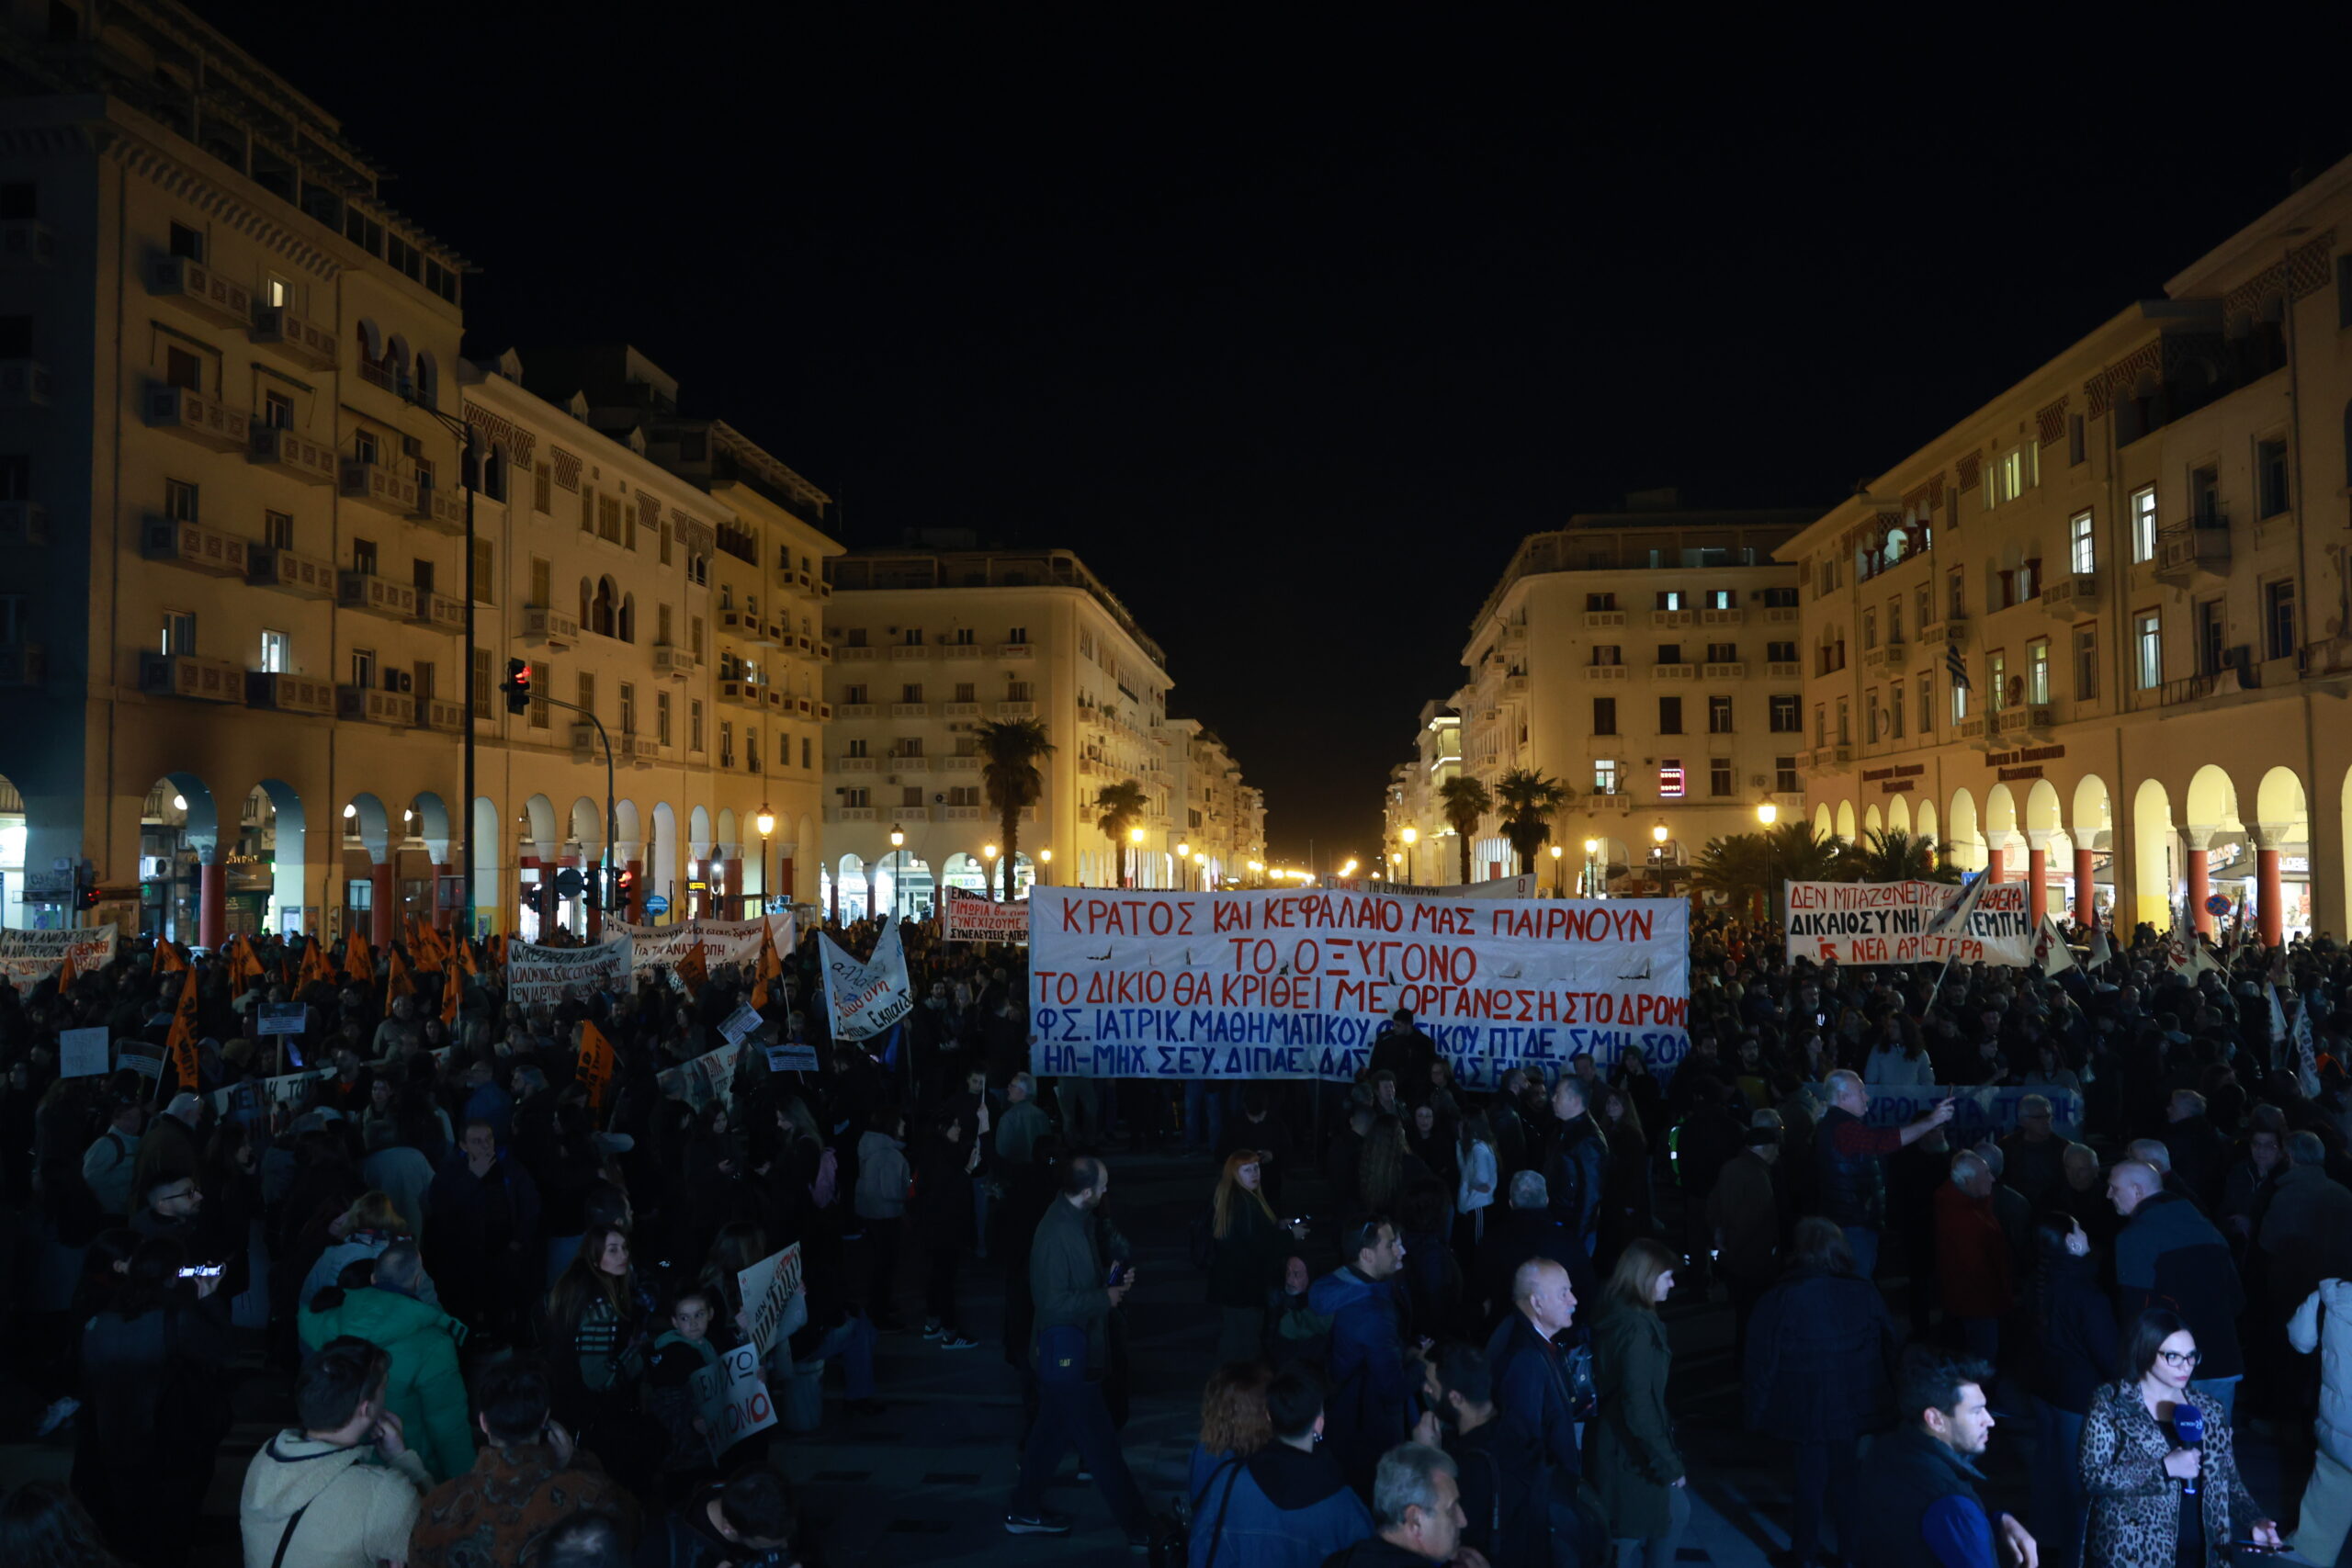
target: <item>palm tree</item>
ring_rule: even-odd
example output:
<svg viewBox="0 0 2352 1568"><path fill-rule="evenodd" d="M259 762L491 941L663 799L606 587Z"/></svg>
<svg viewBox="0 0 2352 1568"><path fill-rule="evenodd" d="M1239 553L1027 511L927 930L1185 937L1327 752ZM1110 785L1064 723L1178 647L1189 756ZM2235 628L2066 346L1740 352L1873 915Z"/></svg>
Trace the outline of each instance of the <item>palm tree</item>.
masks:
<svg viewBox="0 0 2352 1568"><path fill-rule="evenodd" d="M1517 856L1521 875L1533 871L1536 853L1551 836L1551 817L1567 804L1571 792L1566 784L1534 769L1514 767L1498 779L1495 795L1502 818L1502 830Z"/></svg>
<svg viewBox="0 0 2352 1568"><path fill-rule="evenodd" d="M1020 814L1041 800L1045 784L1037 763L1056 751L1044 725L1034 718L983 722L977 730L985 799L999 814L1002 839L1003 901L1013 901Z"/></svg>
<svg viewBox="0 0 2352 1568"><path fill-rule="evenodd" d="M1483 783L1470 774L1459 774L1442 783L1439 792L1440 808L1456 835L1459 853L1459 881L1466 885L1472 880L1472 841L1484 817L1495 809L1495 802Z"/></svg>
<svg viewBox="0 0 2352 1568"><path fill-rule="evenodd" d="M1775 882L1840 880L1853 869L1852 851L1835 836L1816 835L1808 823L1783 822L1763 832L1737 834L1711 840L1695 863L1692 875L1697 886L1753 908L1770 909Z"/></svg>
<svg viewBox="0 0 2352 1568"><path fill-rule="evenodd" d="M1125 886L1129 874L1127 862L1130 830L1136 820L1148 812L1150 804L1140 784L1131 780L1102 786L1094 804L1097 828L1114 842L1117 854L1118 886Z"/></svg>
<svg viewBox="0 0 2352 1568"><path fill-rule="evenodd" d="M1851 871L1857 879L1873 882L1921 881L1958 882L1961 874L1944 859L1943 847L1931 839L1899 829L1871 830L1866 831L1862 846L1851 852Z"/></svg>

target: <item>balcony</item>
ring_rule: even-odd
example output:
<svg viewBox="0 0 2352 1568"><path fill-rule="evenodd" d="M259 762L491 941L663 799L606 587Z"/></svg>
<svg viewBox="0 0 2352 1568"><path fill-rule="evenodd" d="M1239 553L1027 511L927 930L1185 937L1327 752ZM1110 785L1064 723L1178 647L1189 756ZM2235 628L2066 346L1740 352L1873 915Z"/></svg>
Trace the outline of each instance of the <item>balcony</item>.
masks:
<svg viewBox="0 0 2352 1568"><path fill-rule="evenodd" d="M984 808L978 806L949 806L943 808L944 820L956 821L976 821L983 819Z"/></svg>
<svg viewBox="0 0 2352 1568"><path fill-rule="evenodd" d="M867 806L841 806L825 807L825 819L829 822L871 822L876 820L876 808Z"/></svg>
<svg viewBox="0 0 2352 1568"><path fill-rule="evenodd" d="M995 657L1006 660L1028 660L1032 658L1032 645L1024 642L1006 642L995 646L992 651Z"/></svg>
<svg viewBox="0 0 2352 1568"><path fill-rule="evenodd" d="M18 689L40 686L46 678L45 648L37 644L21 643L0 646L0 689Z"/></svg>
<svg viewBox="0 0 2352 1568"><path fill-rule="evenodd" d="M1498 646L1507 651L1524 647L1526 639L1526 628L1523 623L1507 623L1501 629Z"/></svg>
<svg viewBox="0 0 2352 1568"><path fill-rule="evenodd" d="M696 664L688 651L673 645L656 643L651 649L653 669L658 677L675 680L686 680L692 673Z"/></svg>
<svg viewBox="0 0 2352 1568"><path fill-rule="evenodd" d="M890 716L920 718L930 716L930 705L926 702L898 702L890 705Z"/></svg>
<svg viewBox="0 0 2352 1568"><path fill-rule="evenodd" d="M2046 734L2054 728L2054 710L2048 703L2021 705L2006 709L1992 716L1994 733L2006 739L2013 738L2022 739L2033 733Z"/></svg>
<svg viewBox="0 0 2352 1568"><path fill-rule="evenodd" d="M2180 585L2201 575L2225 576L2231 561L2231 538L2226 521L2216 525L2166 528L2159 533L2153 570L2158 580Z"/></svg>
<svg viewBox="0 0 2352 1568"><path fill-rule="evenodd" d="M833 759L832 771L843 773L878 773L880 759L870 756L842 756Z"/></svg>
<svg viewBox="0 0 2352 1568"><path fill-rule="evenodd" d="M1624 627L1627 623L1627 613L1621 610L1589 610L1583 613L1583 626L1589 629L1609 629Z"/></svg>
<svg viewBox="0 0 2352 1568"><path fill-rule="evenodd" d="M1959 720L1953 727L1955 739L1966 743L1981 743L1986 739L1988 732L1988 718L1984 716L1979 715Z"/></svg>
<svg viewBox="0 0 2352 1568"><path fill-rule="evenodd" d="M604 761L604 749L596 726L587 723L573 723L569 728L571 754L575 762Z"/></svg>
<svg viewBox="0 0 2352 1568"><path fill-rule="evenodd" d="M736 678L728 678L718 682L718 701L734 705L760 709L764 706L762 690L756 682Z"/></svg>
<svg viewBox="0 0 2352 1568"><path fill-rule="evenodd" d="M44 362L27 357L0 360L0 410L19 411L49 407L51 400L51 376Z"/></svg>
<svg viewBox="0 0 2352 1568"><path fill-rule="evenodd" d="M966 642L956 641L942 645L940 651L942 657L949 660L979 660L986 651L978 642Z"/></svg>
<svg viewBox="0 0 2352 1568"><path fill-rule="evenodd" d="M579 623L574 616L548 606L526 604L522 611L522 640L528 644L543 645L552 651L566 651L577 643L580 634ZM661 668L657 650L657 671Z"/></svg>
<svg viewBox="0 0 2352 1568"><path fill-rule="evenodd" d="M872 719L877 716L876 705L870 703L851 703L839 705L838 716L844 720Z"/></svg>
<svg viewBox="0 0 2352 1568"><path fill-rule="evenodd" d="M753 622L744 633L747 641L752 646L769 648L782 648L786 640L779 626L773 622Z"/></svg>
<svg viewBox="0 0 2352 1568"><path fill-rule="evenodd" d="M343 608L376 615L392 620L407 622L417 619L417 591L413 586L371 573L347 570L340 574L338 602Z"/></svg>
<svg viewBox="0 0 2352 1568"><path fill-rule="evenodd" d="M1745 611L1736 607L1702 608L1699 613L1699 623L1704 626L1737 626L1743 625L1745 620Z"/></svg>
<svg viewBox="0 0 2352 1568"><path fill-rule="evenodd" d="M141 542L142 556L149 560L168 562L209 575L244 578L248 569L248 541L193 523L151 515L142 524Z"/></svg>
<svg viewBox="0 0 2352 1568"><path fill-rule="evenodd" d="M464 705L459 701L435 696L413 700L417 710L417 723L420 728L434 731L453 734L461 732L464 725Z"/></svg>
<svg viewBox="0 0 2352 1568"><path fill-rule="evenodd" d="M252 585L278 591L297 597L318 600L334 600L338 594L336 566L330 560L292 551L253 545L247 547L247 581Z"/></svg>
<svg viewBox="0 0 2352 1568"><path fill-rule="evenodd" d="M1762 617L1765 623L1770 625L1793 625L1799 623L1800 610L1793 606L1774 606L1763 609Z"/></svg>
<svg viewBox="0 0 2352 1568"><path fill-rule="evenodd" d="M416 592L416 620L437 630L455 634L463 632L465 626L465 604L462 598L425 591Z"/></svg>
<svg viewBox="0 0 2352 1568"><path fill-rule="evenodd" d="M765 707L773 711L784 712L791 710L791 701L785 692L773 686L763 686L762 696Z"/></svg>
<svg viewBox="0 0 2352 1568"><path fill-rule="evenodd" d="M1526 697L1529 688L1529 678L1524 675L1507 676L1503 683L1502 694L1505 698Z"/></svg>
<svg viewBox="0 0 2352 1568"><path fill-rule="evenodd" d="M217 451L243 451L249 446L250 417L241 410L233 409L220 400L183 388L153 384L145 389L141 417L148 427L166 431Z"/></svg>
<svg viewBox="0 0 2352 1568"><path fill-rule="evenodd" d="M411 694L346 684L336 687L337 716L343 720L382 724L401 728L415 728L415 698Z"/></svg>
<svg viewBox="0 0 2352 1568"><path fill-rule="evenodd" d="M938 759L941 772L981 772L982 759L976 754L952 754Z"/></svg>
<svg viewBox="0 0 2352 1568"><path fill-rule="evenodd" d="M1702 665L1702 676L1708 680L1743 680L1747 677L1747 666L1744 661L1727 661L1724 662L1709 662Z"/></svg>
<svg viewBox="0 0 2352 1568"><path fill-rule="evenodd" d="M335 710L334 688L330 682L281 672L251 671L244 674L245 705L255 708L321 716L331 716Z"/></svg>
<svg viewBox="0 0 2352 1568"><path fill-rule="evenodd" d="M54 234L48 225L33 218L0 221L0 267L12 271L31 268L47 268L54 264L56 250Z"/></svg>
<svg viewBox="0 0 2352 1568"><path fill-rule="evenodd" d="M403 520L414 516L418 509L418 486L413 478L402 476L382 463L356 458L344 460L340 465L339 493L345 499L372 506Z"/></svg>
<svg viewBox="0 0 2352 1568"><path fill-rule="evenodd" d="M999 701L995 705L996 716L1002 719L1018 719L1032 718L1035 716L1036 705L1033 701Z"/></svg>
<svg viewBox="0 0 2352 1568"><path fill-rule="evenodd" d="M922 755L894 755L887 759L889 768L897 773L927 773L930 770L930 759Z"/></svg>
<svg viewBox="0 0 2352 1568"><path fill-rule="evenodd" d="M1815 747L1807 755L1807 766L1815 772L1839 767L1850 764L1853 753L1850 743L1837 743Z"/></svg>
<svg viewBox="0 0 2352 1568"><path fill-rule="evenodd" d="M757 617L739 609L722 609L718 615L718 628L722 633L747 639L756 635L761 627Z"/></svg>
<svg viewBox="0 0 2352 1568"><path fill-rule="evenodd" d="M200 701L243 705L245 699L245 671L234 661L187 655L165 655L143 651L140 654L139 689L151 694Z"/></svg>
<svg viewBox="0 0 2352 1568"><path fill-rule="evenodd" d="M1900 671L1905 667L1906 653L1905 646L1899 642L1890 642L1863 649L1861 660L1864 669L1873 671Z"/></svg>
<svg viewBox="0 0 2352 1568"><path fill-rule="evenodd" d="M1658 682L1686 682L1696 681L1698 674L1698 666L1691 663L1657 663L1651 668L1652 680Z"/></svg>
<svg viewBox="0 0 2352 1568"><path fill-rule="evenodd" d="M804 718L814 716L816 705L810 697L801 696L792 699L788 706L797 716Z"/></svg>
<svg viewBox="0 0 2352 1568"><path fill-rule="evenodd" d="M834 657L834 647L831 642L819 640L813 644L813 651L815 658L821 662L831 662Z"/></svg>
<svg viewBox="0 0 2352 1568"><path fill-rule="evenodd" d="M2236 669L2229 668L2214 673L2199 674L2165 682L2157 686L2133 688L2129 691L2129 706L2132 711L2143 711L2196 702L2217 694L2243 690L2246 684Z"/></svg>
<svg viewBox="0 0 2352 1568"><path fill-rule="evenodd" d="M2097 608L2099 597L2099 579L2094 574L2077 573L2056 577L2043 588L2041 598L2046 611L2055 616L2072 616L2091 612Z"/></svg>
<svg viewBox="0 0 2352 1568"><path fill-rule="evenodd" d="M321 371L334 369L338 359L335 338L330 330L284 307L261 306L255 310L249 333L253 343L300 367Z"/></svg>
<svg viewBox="0 0 2352 1568"><path fill-rule="evenodd" d="M1927 644L1964 642L1968 627L1968 617L1963 614L1948 613L1920 625L1917 641Z"/></svg>
<svg viewBox="0 0 2352 1568"><path fill-rule="evenodd" d="M820 602L830 600L833 593L833 587L829 581L819 580L815 584L816 593Z"/></svg>
<svg viewBox="0 0 2352 1568"><path fill-rule="evenodd" d="M254 316L250 290L189 257L173 256L152 260L147 279L151 295L178 299L192 310L219 323L243 329L250 327Z"/></svg>
<svg viewBox="0 0 2352 1568"><path fill-rule="evenodd" d="M465 531L464 504L459 495L445 493L441 488L428 481L421 480L414 486L415 498L407 514L408 518L447 535L462 536Z"/></svg>
<svg viewBox="0 0 2352 1568"><path fill-rule="evenodd" d="M337 461L332 448L288 429L266 424L255 420L250 426L249 462L309 484L332 486L337 482Z"/></svg>
<svg viewBox="0 0 2352 1568"><path fill-rule="evenodd" d="M46 547L51 542L46 507L41 502L27 500L0 502L0 547Z"/></svg>
<svg viewBox="0 0 2352 1568"><path fill-rule="evenodd" d="M872 646L860 644L846 644L839 648L836 657L842 661L860 661L876 660L878 650Z"/></svg>
<svg viewBox="0 0 2352 1568"><path fill-rule="evenodd" d="M1797 661L1771 661L1767 664L1766 672L1769 679L1777 680L1795 681L1803 679L1803 665Z"/></svg>
<svg viewBox="0 0 2352 1568"><path fill-rule="evenodd" d="M1623 682L1628 680L1630 667L1623 664L1591 664L1583 667L1584 679L1589 682Z"/></svg>
<svg viewBox="0 0 2352 1568"><path fill-rule="evenodd" d="M833 709L831 705L819 700L814 705L816 718L820 722L830 722L833 716Z"/></svg>
<svg viewBox="0 0 2352 1568"><path fill-rule="evenodd" d="M1651 613L1651 625L1657 628L1689 627L1695 624L1695 612L1689 610L1656 610Z"/></svg>
<svg viewBox="0 0 2352 1568"><path fill-rule="evenodd" d="M888 651L891 660L907 661L918 661L930 657L932 650L926 645L906 643L891 646Z"/></svg>

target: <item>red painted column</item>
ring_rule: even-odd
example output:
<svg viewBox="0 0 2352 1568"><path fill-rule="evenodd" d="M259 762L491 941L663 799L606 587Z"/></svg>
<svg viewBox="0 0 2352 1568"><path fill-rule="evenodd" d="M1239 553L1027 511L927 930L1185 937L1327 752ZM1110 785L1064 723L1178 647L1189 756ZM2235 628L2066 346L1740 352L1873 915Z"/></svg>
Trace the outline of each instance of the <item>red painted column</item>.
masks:
<svg viewBox="0 0 2352 1568"><path fill-rule="evenodd" d="M374 864L371 870L372 893L371 942L379 947L390 944L399 933L399 916L396 869L390 860Z"/></svg>
<svg viewBox="0 0 2352 1568"><path fill-rule="evenodd" d="M2205 907L2211 893L2208 850L2193 847L2187 850L2188 894L2194 929L2201 934L2211 935L2214 928L2213 919Z"/></svg>
<svg viewBox="0 0 2352 1568"><path fill-rule="evenodd" d="M2256 850L2257 912L2262 941L2268 947L2275 948L2283 944L2283 896L2279 851L2274 848L2261 847Z"/></svg>
<svg viewBox="0 0 2352 1568"><path fill-rule="evenodd" d="M644 919L644 901L646 895L644 884L644 867L641 860L633 859L626 863L626 869L630 874L631 886L628 897L627 919L631 923L642 923Z"/></svg>
<svg viewBox="0 0 2352 1568"><path fill-rule="evenodd" d="M226 939L226 890L225 865L216 849L211 859L203 861L199 867L198 916L198 942L216 951Z"/></svg>
<svg viewBox="0 0 2352 1568"><path fill-rule="evenodd" d="M2094 879L2095 872L2095 851L2078 846L2074 852L2075 893L2075 919L2078 924L2086 927L2093 923L2096 913Z"/></svg>
<svg viewBox="0 0 2352 1568"><path fill-rule="evenodd" d="M742 861L739 855L726 858L722 863L723 892L720 919L743 919L742 895L744 883Z"/></svg>
<svg viewBox="0 0 2352 1568"><path fill-rule="evenodd" d="M2037 923L2048 911L2048 889L2047 850L2040 845L2030 845L2027 878L2030 887L2030 905L2032 917Z"/></svg>

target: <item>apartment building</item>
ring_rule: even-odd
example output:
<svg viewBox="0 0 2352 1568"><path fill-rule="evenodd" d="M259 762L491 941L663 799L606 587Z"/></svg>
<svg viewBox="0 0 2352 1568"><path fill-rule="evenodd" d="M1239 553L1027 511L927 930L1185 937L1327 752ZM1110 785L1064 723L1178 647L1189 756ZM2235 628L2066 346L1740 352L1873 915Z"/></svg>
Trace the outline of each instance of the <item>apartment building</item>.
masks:
<svg viewBox="0 0 2352 1568"><path fill-rule="evenodd" d="M1635 494L1622 512L1575 514L1563 527L1526 537L1475 619L1464 659L1469 681L1448 705L1461 715L1460 770L1492 786L1504 772L1531 767L1568 785L1573 796L1552 828L1566 856L1533 869L1565 891L1577 881L1588 840L1600 846L1587 884L1632 892L1655 884L1653 854L1684 864L1713 836L1752 829L1762 801L1801 802L1799 614L1794 572L1774 555L1814 513L1792 511L1719 511L1685 508L1673 491ZM1517 871L1513 852L1491 818L1471 846L1474 880ZM1423 841L1445 826L1442 816L1417 825Z"/></svg>
<svg viewBox="0 0 2352 1568"><path fill-rule="evenodd" d="M1264 854L1262 795L1242 782L1240 768L1220 738L1193 718L1170 718L1166 755L1170 773L1169 799L1178 840L1173 848L1175 886L1198 890L1252 885L1252 864L1262 867Z"/></svg>
<svg viewBox="0 0 2352 1568"><path fill-rule="evenodd" d="M983 793L975 730L988 719L1036 719L1057 748L1044 763L1045 798L1024 814L1015 854L1016 888L1036 882L1116 886L1122 868L1136 886L1178 887L1177 848L1191 841L1193 793L1170 759L1194 732L1171 724L1165 706L1171 683L1161 650L1099 578L1071 551L978 549L967 536L944 532L930 545L843 554L831 563L833 596L825 621L834 657L826 675L832 749L824 781L828 897L847 919L868 912L918 913L933 906L940 882L976 891L987 884L1001 827ZM1093 801L1105 784L1135 781L1149 801L1136 842L1114 846L1097 829ZM1213 837L1190 852L1238 857L1244 836L1262 843L1262 807L1253 798L1246 811L1236 804L1234 848Z"/></svg>
<svg viewBox="0 0 2352 1568"><path fill-rule="evenodd" d="M2312 181L2166 282L2165 298L2133 304L1874 479L1781 551L1804 576L1805 790L1815 826L1847 838L1883 826L1942 840L1959 864L2035 884L2044 908L2165 926L2184 904L2207 926L2209 899L2248 897L2267 936L2347 927L2345 813L2352 804L2352 733L2333 718L2352 683L2345 546L2347 436L2352 436L2352 160Z"/></svg>
<svg viewBox="0 0 2352 1568"><path fill-rule="evenodd" d="M1393 769L1384 801L1384 850L1391 879L1416 886L1448 886L1460 876L1457 836L1444 815L1440 793L1446 781L1460 774L1462 728L1460 713L1446 700L1433 700L1422 705L1416 728L1413 757Z"/></svg>

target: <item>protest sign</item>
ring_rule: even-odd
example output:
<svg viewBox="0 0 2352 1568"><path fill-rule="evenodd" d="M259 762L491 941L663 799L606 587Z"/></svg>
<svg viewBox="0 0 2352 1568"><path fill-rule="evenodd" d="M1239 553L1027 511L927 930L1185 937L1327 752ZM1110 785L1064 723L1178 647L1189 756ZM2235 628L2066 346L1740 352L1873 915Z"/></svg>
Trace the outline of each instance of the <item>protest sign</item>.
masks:
<svg viewBox="0 0 2352 1568"><path fill-rule="evenodd" d="M333 1075L334 1068L319 1068L258 1079L249 1079L212 1092L210 1097L218 1111L225 1115L234 1111L250 1116L266 1111L290 1117L301 1111L311 1085Z"/></svg>
<svg viewBox="0 0 2352 1568"><path fill-rule="evenodd" d="M307 1006L301 1002L265 1003L256 1006L253 1032L256 1038L277 1035L301 1034L307 1027Z"/></svg>
<svg viewBox="0 0 2352 1568"><path fill-rule="evenodd" d="M592 1111L602 1111L606 1093L616 1068L616 1055L609 1041L593 1021L582 1020L575 1066L575 1081L582 1086L587 1095Z"/></svg>
<svg viewBox="0 0 2352 1568"><path fill-rule="evenodd" d="M861 1041L877 1035L913 1012L913 999L907 974L899 925L895 917L887 921L870 959L863 964L824 934L820 937L825 995L834 1039L844 1042Z"/></svg>
<svg viewBox="0 0 2352 1568"><path fill-rule="evenodd" d="M505 976L509 1001L526 1005L560 1000L571 987L624 990L629 987L632 966L632 940L625 933L593 946L571 948L548 947L514 941L508 942Z"/></svg>
<svg viewBox="0 0 2352 1568"><path fill-rule="evenodd" d="M70 957L77 972L85 974L114 961L120 931L113 924L108 926L52 931L0 928L0 976L21 993L59 970Z"/></svg>
<svg viewBox="0 0 2352 1568"><path fill-rule="evenodd" d="M731 1105L732 1081L741 1047L731 1043L657 1074L657 1084L664 1095L684 1100L697 1113L714 1101Z"/></svg>
<svg viewBox="0 0 2352 1568"><path fill-rule="evenodd" d="M1987 884L1973 908L1948 931L1938 931L1936 922L1963 897L1962 886L1932 882L1842 883L1786 882L1788 958L1855 964L1902 964L1953 961L2023 967L2035 964L2036 924L2028 908L2028 883Z"/></svg>
<svg viewBox="0 0 2352 1568"><path fill-rule="evenodd" d="M770 1070L774 1072L798 1071L816 1072L820 1066L817 1050L812 1044L786 1044L766 1047L766 1057Z"/></svg>
<svg viewBox="0 0 2352 1568"><path fill-rule="evenodd" d="M163 1047L143 1041L125 1039L119 1050L119 1066L131 1069L151 1079L160 1079L164 1069L164 1056Z"/></svg>
<svg viewBox="0 0 2352 1568"><path fill-rule="evenodd" d="M762 1027L764 1021L757 1010L747 1005L742 1005L720 1023L719 1030L722 1037L729 1045L740 1045L743 1040Z"/></svg>
<svg viewBox="0 0 2352 1568"><path fill-rule="evenodd" d="M695 1371L690 1381L699 1408L718 1412L707 1436L715 1453L721 1453L743 1438L775 1425L777 1417L765 1384L759 1376L761 1352L752 1344L742 1344L724 1352L718 1366Z"/></svg>
<svg viewBox="0 0 2352 1568"><path fill-rule="evenodd" d="M628 936L633 943L632 968L639 975L657 966L673 968L697 942L704 945L706 964L714 969L727 964L753 964L760 952L762 919L736 921L698 919L657 926L608 921L605 930ZM779 953L791 952L796 939L796 918L791 912L779 912L763 918Z"/></svg>
<svg viewBox="0 0 2352 1568"><path fill-rule="evenodd" d="M2084 1111L2082 1094L2057 1085L2030 1084L2019 1086L1865 1086L1871 1101L1863 1120L1871 1126L1904 1126L1932 1111L1939 1101L1948 1098L1955 1101L1955 1119L1944 1128L1948 1143L1956 1149L1989 1137L2000 1138L2018 1129L2018 1104L2029 1096L2041 1095L2051 1103L2053 1133L2062 1137L2079 1137ZM1826 1090L1819 1084L1804 1086L1820 1111L1827 1109Z"/></svg>
<svg viewBox="0 0 2352 1568"><path fill-rule="evenodd" d="M944 890L942 939L945 941L1026 942L1029 931L1029 906L1019 902L997 902L986 897L950 886Z"/></svg>
<svg viewBox="0 0 2352 1568"><path fill-rule="evenodd" d="M1032 889L1033 1071L1097 1077L1351 1079L1363 1066L1392 1010L1409 1008L1465 1088L1491 1089L1512 1066L1559 1067L1581 1052L1609 1067L1627 1047L1641 1047L1654 1071L1668 1073L1688 1051L1688 907L1681 899L1457 900L1318 891L1218 894L1050 887Z"/></svg>
<svg viewBox="0 0 2352 1568"><path fill-rule="evenodd" d="M739 1272L739 1294L747 1316L742 1329L763 1359L775 1343L782 1319L793 1295L800 1290L802 1269L799 1243L796 1243Z"/></svg>
<svg viewBox="0 0 2352 1568"><path fill-rule="evenodd" d="M107 1028L101 1026L60 1031L59 1077L69 1077L103 1075L110 1070L111 1037Z"/></svg>

